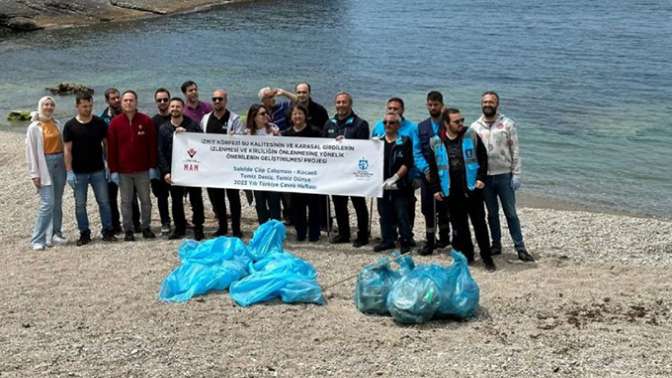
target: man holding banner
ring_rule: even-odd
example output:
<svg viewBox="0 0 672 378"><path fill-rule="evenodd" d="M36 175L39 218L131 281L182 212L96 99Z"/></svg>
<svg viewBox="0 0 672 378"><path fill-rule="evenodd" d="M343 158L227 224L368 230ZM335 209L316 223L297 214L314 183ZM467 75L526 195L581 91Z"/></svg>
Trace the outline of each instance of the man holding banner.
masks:
<svg viewBox="0 0 672 378"><path fill-rule="evenodd" d="M369 126L367 122L356 115L352 109L353 102L350 94L346 92L339 92L335 97L336 115L325 124L323 131L324 137L340 140L345 139L369 139ZM348 196L332 195L339 232L337 236L332 239L331 243L345 243L350 242L350 231L348 205ZM353 246L357 248L369 243L369 232L368 228L369 218L365 197L361 197L351 196L350 198L356 211L358 228L358 236L353 242Z"/></svg>

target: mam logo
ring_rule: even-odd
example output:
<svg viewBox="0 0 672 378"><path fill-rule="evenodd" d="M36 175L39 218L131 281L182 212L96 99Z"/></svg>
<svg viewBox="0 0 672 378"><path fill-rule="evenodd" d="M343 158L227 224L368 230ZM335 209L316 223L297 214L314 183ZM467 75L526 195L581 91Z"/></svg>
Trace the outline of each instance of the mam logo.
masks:
<svg viewBox="0 0 672 378"><path fill-rule="evenodd" d="M184 160L183 163L183 171L188 172L198 172L199 170L199 163L200 163L197 159L193 159L197 152L196 148L191 147L185 151L188 153L189 158Z"/></svg>
<svg viewBox="0 0 672 378"><path fill-rule="evenodd" d="M358 161L358 167L360 171L365 171L367 170L369 165L367 160L364 158L363 158Z"/></svg>

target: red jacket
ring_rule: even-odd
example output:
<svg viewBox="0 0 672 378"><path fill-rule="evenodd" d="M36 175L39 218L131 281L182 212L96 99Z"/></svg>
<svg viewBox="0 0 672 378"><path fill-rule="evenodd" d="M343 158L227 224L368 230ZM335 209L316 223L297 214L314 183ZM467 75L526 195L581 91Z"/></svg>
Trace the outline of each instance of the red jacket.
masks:
<svg viewBox="0 0 672 378"><path fill-rule="evenodd" d="M123 113L116 116L111 120L107 133L108 153L108 165L110 172L127 173L146 171L157 166L157 142L155 126L151 118L144 114L137 112L130 124L127 116Z"/></svg>

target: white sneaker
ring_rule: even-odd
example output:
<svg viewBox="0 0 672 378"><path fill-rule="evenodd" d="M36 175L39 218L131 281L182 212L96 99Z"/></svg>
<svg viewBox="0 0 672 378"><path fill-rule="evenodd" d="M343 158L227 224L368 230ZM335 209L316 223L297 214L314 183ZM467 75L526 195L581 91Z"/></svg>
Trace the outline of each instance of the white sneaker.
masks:
<svg viewBox="0 0 672 378"><path fill-rule="evenodd" d="M34 251L38 251L45 250L45 245L38 243L34 243L36 244L32 244L32 248Z"/></svg>
<svg viewBox="0 0 672 378"><path fill-rule="evenodd" d="M52 239L53 243L60 245L67 243L67 239L64 238L64 237L57 235L53 235Z"/></svg>

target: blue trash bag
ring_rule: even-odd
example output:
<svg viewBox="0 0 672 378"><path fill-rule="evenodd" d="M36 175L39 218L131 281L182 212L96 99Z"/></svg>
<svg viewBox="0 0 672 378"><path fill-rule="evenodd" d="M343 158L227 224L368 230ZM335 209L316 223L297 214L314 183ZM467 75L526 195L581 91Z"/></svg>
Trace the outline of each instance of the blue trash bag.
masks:
<svg viewBox="0 0 672 378"><path fill-rule="evenodd" d="M478 285L471 275L469 269L466 257L458 251L453 250L451 254L454 261L452 265L445 269L448 271L445 276L446 286L449 290L443 294L442 303L439 309L440 314L446 316L454 316L464 319L472 317L476 314L479 306L480 291Z"/></svg>
<svg viewBox="0 0 672 378"><path fill-rule="evenodd" d="M399 272L392 270L390 264L390 259L387 257L383 257L376 263L365 266L358 275L355 290L354 298L357 309L363 313L385 315L389 313L387 309L386 303L388 295L393 285L400 277Z"/></svg>
<svg viewBox="0 0 672 378"><path fill-rule="evenodd" d="M317 272L311 264L289 253L281 251L277 251L270 254L265 258L250 265L251 274L240 280L233 283L229 289L230 297L239 305L245 307L258 303L278 298L287 303L310 303L323 304L324 301L320 287L316 280Z"/></svg>
<svg viewBox="0 0 672 378"><path fill-rule="evenodd" d="M407 273L394 283L386 301L387 308L390 313L396 322L407 324L418 324L423 323L432 319L440 305L441 295L438 286L424 268L425 267L419 266Z"/></svg>
<svg viewBox="0 0 672 378"><path fill-rule="evenodd" d="M162 301L175 302L185 302L195 296L202 295L210 291L221 291L226 289L234 282L240 279L248 274L247 263L236 259L231 260L225 260L219 263L207 265L198 263L186 262L170 273L163 282L160 289L159 297Z"/></svg>
<svg viewBox="0 0 672 378"><path fill-rule="evenodd" d="M246 262L250 261L248 249L242 241L238 238L221 236L216 238L207 240L199 243L193 240L184 240L180 245L178 254L182 263L197 263L207 265L216 264L226 260L231 260L235 258Z"/></svg>
<svg viewBox="0 0 672 378"><path fill-rule="evenodd" d="M254 262L262 259L272 252L282 252L286 234L285 227L283 223L277 220L269 220L255 230L248 246L249 253Z"/></svg>

